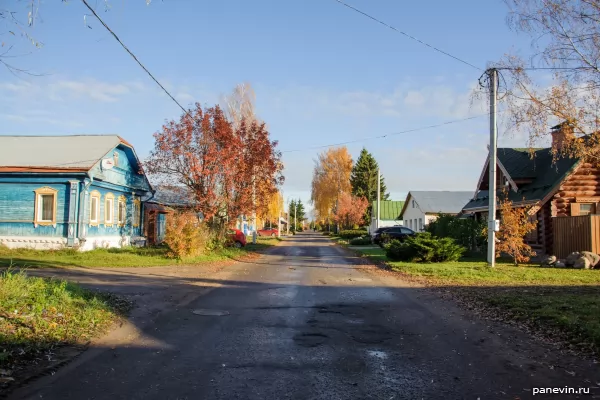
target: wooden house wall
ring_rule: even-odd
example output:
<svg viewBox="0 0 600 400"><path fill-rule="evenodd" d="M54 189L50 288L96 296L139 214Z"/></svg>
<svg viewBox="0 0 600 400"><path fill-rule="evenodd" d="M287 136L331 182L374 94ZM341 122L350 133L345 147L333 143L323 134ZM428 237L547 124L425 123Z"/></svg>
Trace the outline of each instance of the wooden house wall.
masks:
<svg viewBox="0 0 600 400"><path fill-rule="evenodd" d="M117 190L106 187L100 183L90 185L88 191L90 194L87 199L85 219L87 227L87 237L104 236L141 236L141 229L140 227L141 221L137 221L137 227L133 227L134 201L134 197L129 191ZM100 193L99 217L99 224L96 226L89 225L91 208L91 194L94 190ZM126 217L124 226L118 226L118 198L123 195L126 199ZM108 225L105 223L106 211L106 195L110 193L114 196L113 209L113 223Z"/></svg>
<svg viewBox="0 0 600 400"><path fill-rule="evenodd" d="M571 204L575 202L577 198L597 198L595 202L600 202L600 169L593 166L592 164L587 163L582 165L562 183L557 192L553 197L551 201L551 206L552 216L556 217L567 216L571 216Z"/></svg>
<svg viewBox="0 0 600 400"><path fill-rule="evenodd" d="M92 168L90 172L94 179L140 191L149 191L150 187L145 176L138 173L138 169L137 166L133 165L130 157L134 157L130 149L124 150L118 147L108 152L104 158L113 158L114 153L118 153L118 163L112 169L103 169L100 162Z"/></svg>
<svg viewBox="0 0 600 400"><path fill-rule="evenodd" d="M33 236L66 237L68 228L68 218L69 206L68 195L70 186L66 178L61 178L62 182L58 182L56 178L32 178L23 178L24 182L7 182L0 178L0 236ZM57 215L56 226L34 226L35 190L46 186L57 190Z"/></svg>

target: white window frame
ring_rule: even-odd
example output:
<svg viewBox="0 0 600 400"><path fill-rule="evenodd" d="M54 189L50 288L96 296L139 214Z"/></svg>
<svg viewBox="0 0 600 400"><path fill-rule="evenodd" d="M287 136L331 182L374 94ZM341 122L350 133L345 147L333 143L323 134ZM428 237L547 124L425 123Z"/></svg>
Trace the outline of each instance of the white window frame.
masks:
<svg viewBox="0 0 600 400"><path fill-rule="evenodd" d="M119 196L117 204L117 222L120 227L125 226L127 219L127 200L125 196ZM121 217L121 205L123 205L123 214L121 219Z"/></svg>
<svg viewBox="0 0 600 400"><path fill-rule="evenodd" d="M104 210L104 225L107 226L112 226L114 223L115 218L114 207L115 209L114 195L110 192L105 195Z"/></svg>
<svg viewBox="0 0 600 400"><path fill-rule="evenodd" d="M92 191L90 194L90 218L89 225L92 226L97 226L99 225L100 217L100 206L101 196L100 192L96 191ZM96 199L96 205L95 209L94 208L94 199ZM94 210L95 210L95 220L93 217L94 215Z"/></svg>
<svg viewBox="0 0 600 400"><path fill-rule="evenodd" d="M56 226L57 214L57 198L58 190L47 186L34 190L35 195L34 208L34 227L41 226ZM52 218L46 220L42 218L43 208L43 197L48 195L53 196Z"/></svg>

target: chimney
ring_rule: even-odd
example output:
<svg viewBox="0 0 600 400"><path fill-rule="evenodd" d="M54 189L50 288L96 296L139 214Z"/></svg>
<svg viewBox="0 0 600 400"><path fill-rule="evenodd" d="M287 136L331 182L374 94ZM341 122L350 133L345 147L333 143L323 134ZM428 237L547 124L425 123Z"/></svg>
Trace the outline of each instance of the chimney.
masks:
<svg viewBox="0 0 600 400"><path fill-rule="evenodd" d="M552 143L552 147L553 151L559 153L563 151L563 147L564 149L574 137L573 127L566 121L562 123L551 128Z"/></svg>

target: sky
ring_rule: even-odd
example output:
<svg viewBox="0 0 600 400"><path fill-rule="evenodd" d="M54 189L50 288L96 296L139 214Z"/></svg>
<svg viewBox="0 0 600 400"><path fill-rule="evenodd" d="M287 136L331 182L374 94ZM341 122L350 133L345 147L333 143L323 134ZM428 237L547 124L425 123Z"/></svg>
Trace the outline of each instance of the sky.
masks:
<svg viewBox="0 0 600 400"><path fill-rule="evenodd" d="M489 127L486 100L470 100L482 72L430 49L347 8L333 0L153 0L148 6L144 0L87 0L112 29L181 104L216 104L239 83L249 82L255 90L257 115L266 122L283 155L286 181L283 188L284 199L299 198L308 203L314 160L322 146L351 141L347 148L355 158L363 146L377 158L392 200L403 200L409 190L474 190L487 154ZM182 110L168 98L78 0L66 2L42 1L33 27L25 32L44 45L38 49L25 39L10 36L0 27L0 41L7 40L3 48L12 45L10 64L42 76L14 74L0 67L0 135L118 134L134 145L141 159L153 148L153 135L166 120L179 118ZM385 0L346 0L350 4L411 35L484 69L488 62L496 61L509 51L527 54L530 38L512 32L506 24L508 9L502 0L429 0L411 1ZM499 146L525 146L525 138L500 125ZM3 6L17 12L19 18L27 20L27 1L3 0ZM478 118L409 133L400 132L473 116Z"/></svg>

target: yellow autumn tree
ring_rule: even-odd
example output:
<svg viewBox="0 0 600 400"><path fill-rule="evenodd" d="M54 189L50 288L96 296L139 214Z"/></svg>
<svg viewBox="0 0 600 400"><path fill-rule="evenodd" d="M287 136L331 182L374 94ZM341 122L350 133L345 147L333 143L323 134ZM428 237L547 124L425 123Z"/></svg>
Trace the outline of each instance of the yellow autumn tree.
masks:
<svg viewBox="0 0 600 400"><path fill-rule="evenodd" d="M497 234L496 257L500 257L504 253L510 256L516 265L529 261L531 256L535 256L536 252L525 242L525 235L537 228L537 221L530 220L526 208L520 207L514 207L512 202L506 198L506 193L504 193L504 199L500 202L499 207L501 218L500 230Z"/></svg>
<svg viewBox="0 0 600 400"><path fill-rule="evenodd" d="M283 196L278 190L272 194L268 202L265 212L260 217L264 219L269 220L271 224L276 227L277 225L279 216L284 212L284 203Z"/></svg>
<svg viewBox="0 0 600 400"><path fill-rule="evenodd" d="M571 0L504 0L509 8L508 24L516 31L530 36L532 53L526 58L514 53L505 55L502 60L491 65L500 73L500 90L506 116L511 124L511 130L517 129L528 134L530 147L546 144L551 134L550 127L562 123L565 141L560 147L553 148L555 157L566 156L583 157L600 164L600 69L597 64L600 54L600 0L575 1Z"/></svg>
<svg viewBox="0 0 600 400"><path fill-rule="evenodd" d="M332 148L319 154L315 161L311 189L311 201L317 218L324 220L331 220L334 211L339 198L342 193L351 191L350 179L353 162L347 147Z"/></svg>

